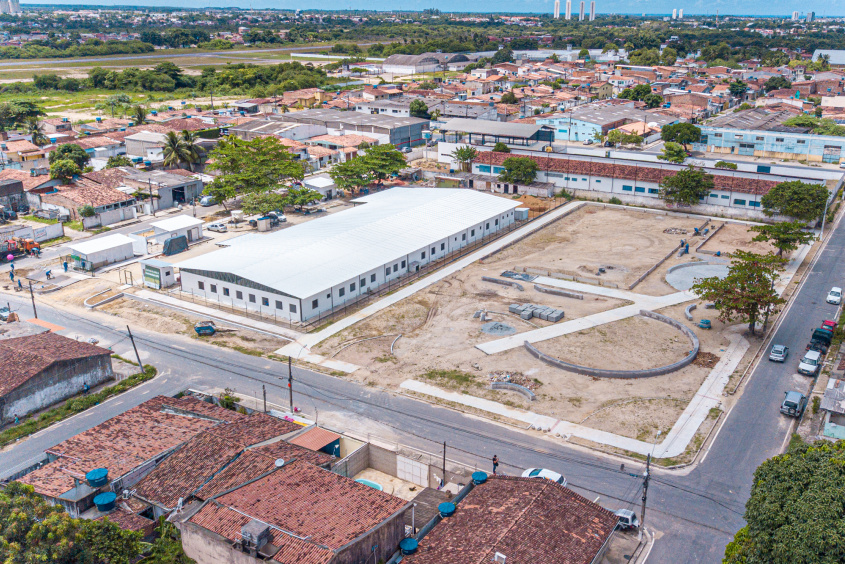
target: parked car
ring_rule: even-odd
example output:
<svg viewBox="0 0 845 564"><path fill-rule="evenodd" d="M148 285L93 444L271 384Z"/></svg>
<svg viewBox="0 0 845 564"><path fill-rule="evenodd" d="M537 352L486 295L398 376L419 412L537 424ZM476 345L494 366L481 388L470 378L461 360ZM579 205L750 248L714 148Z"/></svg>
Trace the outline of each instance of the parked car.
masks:
<svg viewBox="0 0 845 564"><path fill-rule="evenodd" d="M827 303L835 305L840 305L842 297L842 289L839 287L833 287L828 294L826 300Z"/></svg>
<svg viewBox="0 0 845 564"><path fill-rule="evenodd" d="M799 392L795 391L785 392L785 398L780 409L781 413L795 417L800 417L807 405L807 397Z"/></svg>
<svg viewBox="0 0 845 564"><path fill-rule="evenodd" d="M227 227L225 223L219 222L215 222L209 224L205 226L205 229L216 232L223 233L227 232Z"/></svg>
<svg viewBox="0 0 845 564"><path fill-rule="evenodd" d="M402 152L407 154L412 152L412 148L410 147L406 147L402 149Z"/></svg>
<svg viewBox="0 0 845 564"><path fill-rule="evenodd" d="M587 139L582 143L585 145L591 145L595 142L591 139Z"/></svg>
<svg viewBox="0 0 845 564"><path fill-rule="evenodd" d="M278 220L279 223L283 223L287 221L287 219L283 212L278 210L275 210L268 213L267 216L272 217Z"/></svg>
<svg viewBox="0 0 845 564"><path fill-rule="evenodd" d="M10 309L7 304L3 306L0 306L0 320L5 321L3 322L8 321L8 319L11 313Z"/></svg>
<svg viewBox="0 0 845 564"><path fill-rule="evenodd" d="M784 362L789 354L789 350L787 346L775 344L772 348L769 357L769 361L780 362Z"/></svg>
<svg viewBox="0 0 845 564"><path fill-rule="evenodd" d="M620 509L613 512L618 518L616 528L623 530L635 529L639 528L639 521L634 511L627 509Z"/></svg>
<svg viewBox="0 0 845 564"><path fill-rule="evenodd" d="M203 207L208 207L216 204L217 203L214 197L213 196L205 195L207 196L202 196L199 201L199 204Z"/></svg>
<svg viewBox="0 0 845 564"><path fill-rule="evenodd" d="M547 479L555 482L563 486L566 486L566 479L561 474L547 469L537 468L529 468L522 473L522 477L526 477Z"/></svg>
<svg viewBox="0 0 845 564"><path fill-rule="evenodd" d="M798 372L802 374L813 376L818 372L821 359L821 351L809 350L805 354L799 363L798 368Z"/></svg>

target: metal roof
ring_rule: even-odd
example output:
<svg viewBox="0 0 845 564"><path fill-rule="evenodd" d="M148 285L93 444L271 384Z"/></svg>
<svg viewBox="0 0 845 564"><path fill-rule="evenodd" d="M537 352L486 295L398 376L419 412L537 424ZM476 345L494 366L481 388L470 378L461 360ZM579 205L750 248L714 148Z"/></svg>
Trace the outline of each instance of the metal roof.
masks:
<svg viewBox="0 0 845 564"><path fill-rule="evenodd" d="M121 234L113 234L103 237L86 240L79 242L72 242L67 245L71 251L77 254L88 255L95 253L120 247L127 244L131 245L135 241L128 236Z"/></svg>
<svg viewBox="0 0 845 564"><path fill-rule="evenodd" d="M445 123L442 129L446 131L470 133L475 134L529 139L535 135L542 129L542 126L531 124L522 124L503 122L495 122L487 120L479 120L458 118L454 118Z"/></svg>
<svg viewBox="0 0 845 564"><path fill-rule="evenodd" d="M817 62L820 56L824 54L829 56L829 63L832 65L845 65L845 50L822 50L818 49L813 52L812 61Z"/></svg>
<svg viewBox="0 0 845 564"><path fill-rule="evenodd" d="M173 231L185 228L191 228L198 225L202 225L204 221L200 219L192 217L188 215L183 214L160 221L149 224L153 227L165 231Z"/></svg>
<svg viewBox="0 0 845 564"><path fill-rule="evenodd" d="M184 270L230 273L297 298L307 298L390 263L404 259L407 255L518 207L519 202L466 189L454 189L398 187L354 200L362 205L269 234L254 233L225 241L230 245L222 249L192 258L177 265Z"/></svg>

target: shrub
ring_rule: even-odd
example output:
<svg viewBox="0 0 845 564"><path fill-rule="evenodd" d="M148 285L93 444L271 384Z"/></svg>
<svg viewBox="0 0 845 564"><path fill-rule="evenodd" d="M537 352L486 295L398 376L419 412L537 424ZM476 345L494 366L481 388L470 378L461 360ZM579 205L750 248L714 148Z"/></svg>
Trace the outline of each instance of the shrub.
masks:
<svg viewBox="0 0 845 564"><path fill-rule="evenodd" d="M737 170L737 165L738 164L729 162L723 161L718 161L715 165L716 168L722 169Z"/></svg>
<svg viewBox="0 0 845 564"><path fill-rule="evenodd" d="M620 205L623 203L620 198L613 196L609 201L609 203L613 204Z"/></svg>

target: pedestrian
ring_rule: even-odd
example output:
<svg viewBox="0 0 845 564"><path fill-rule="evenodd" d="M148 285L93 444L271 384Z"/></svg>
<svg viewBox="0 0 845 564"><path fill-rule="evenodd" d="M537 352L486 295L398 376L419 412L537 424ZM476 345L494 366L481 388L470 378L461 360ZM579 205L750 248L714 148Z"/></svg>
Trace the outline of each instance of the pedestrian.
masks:
<svg viewBox="0 0 845 564"><path fill-rule="evenodd" d="M10 281L14 281L14 270L10 270L9 273Z"/></svg>
<svg viewBox="0 0 845 564"><path fill-rule="evenodd" d="M47 270L46 273L46 277L48 280L51 279L52 275L52 271L51 270Z"/></svg>
<svg viewBox="0 0 845 564"><path fill-rule="evenodd" d="M497 476L497 469L499 465L499 460L497 455L494 455L492 460L493 466L493 474Z"/></svg>
<svg viewBox="0 0 845 564"><path fill-rule="evenodd" d="M67 274L68 270L68 262L66 261L65 262L64 260L63 265L64 270Z"/></svg>
<svg viewBox="0 0 845 564"><path fill-rule="evenodd" d="M15 414L14 419L14 423L17 425L19 423L19 419L17 415L18 414Z"/></svg>
<svg viewBox="0 0 845 564"><path fill-rule="evenodd" d="M84 387L83 385L84 390L84 394L87 394L90 388L86 381L85 383L84 381Z"/></svg>
<svg viewBox="0 0 845 564"><path fill-rule="evenodd" d="M18 279L17 284L18 289L19 291L22 290L22 284L20 279Z"/></svg>

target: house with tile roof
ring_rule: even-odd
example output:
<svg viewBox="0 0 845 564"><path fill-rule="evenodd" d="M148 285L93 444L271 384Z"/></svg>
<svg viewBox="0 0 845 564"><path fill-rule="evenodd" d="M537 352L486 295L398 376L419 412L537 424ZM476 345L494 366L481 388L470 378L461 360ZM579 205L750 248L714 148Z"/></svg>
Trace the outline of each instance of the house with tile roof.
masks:
<svg viewBox="0 0 845 564"><path fill-rule="evenodd" d="M115 188L100 184L84 177L80 177L70 184L55 186L46 191L31 192L30 203L37 197L40 209L55 210L61 215L74 219L80 219L79 208L90 205L94 208L95 215L84 219L86 226L106 226L117 222L135 218L137 214L135 197Z"/></svg>
<svg viewBox="0 0 845 564"><path fill-rule="evenodd" d="M0 364L3 368L3 374L0 380L0 422L7 423L34 412L81 393L87 383L90 388L113 378L110 351L85 342L81 342L50 332L34 335L0 340Z"/></svg>
<svg viewBox="0 0 845 564"><path fill-rule="evenodd" d="M196 511L177 523L182 535L182 542L185 553L199 564L215 564L219 562L249 563L264 560L281 563L314 564L358 564L369 559L374 562L387 561L396 551L400 542L405 536L404 514L412 509L412 503L295 458L280 462L264 474L211 497Z"/></svg>
<svg viewBox="0 0 845 564"><path fill-rule="evenodd" d="M614 514L567 488L550 480L531 478L492 476L475 486L457 503L454 514L442 519L419 543L417 551L402 558L408 564L441 564L449 562L472 564L495 562L495 555L503 555L507 564L591 564L600 562L613 536L617 521Z"/></svg>

